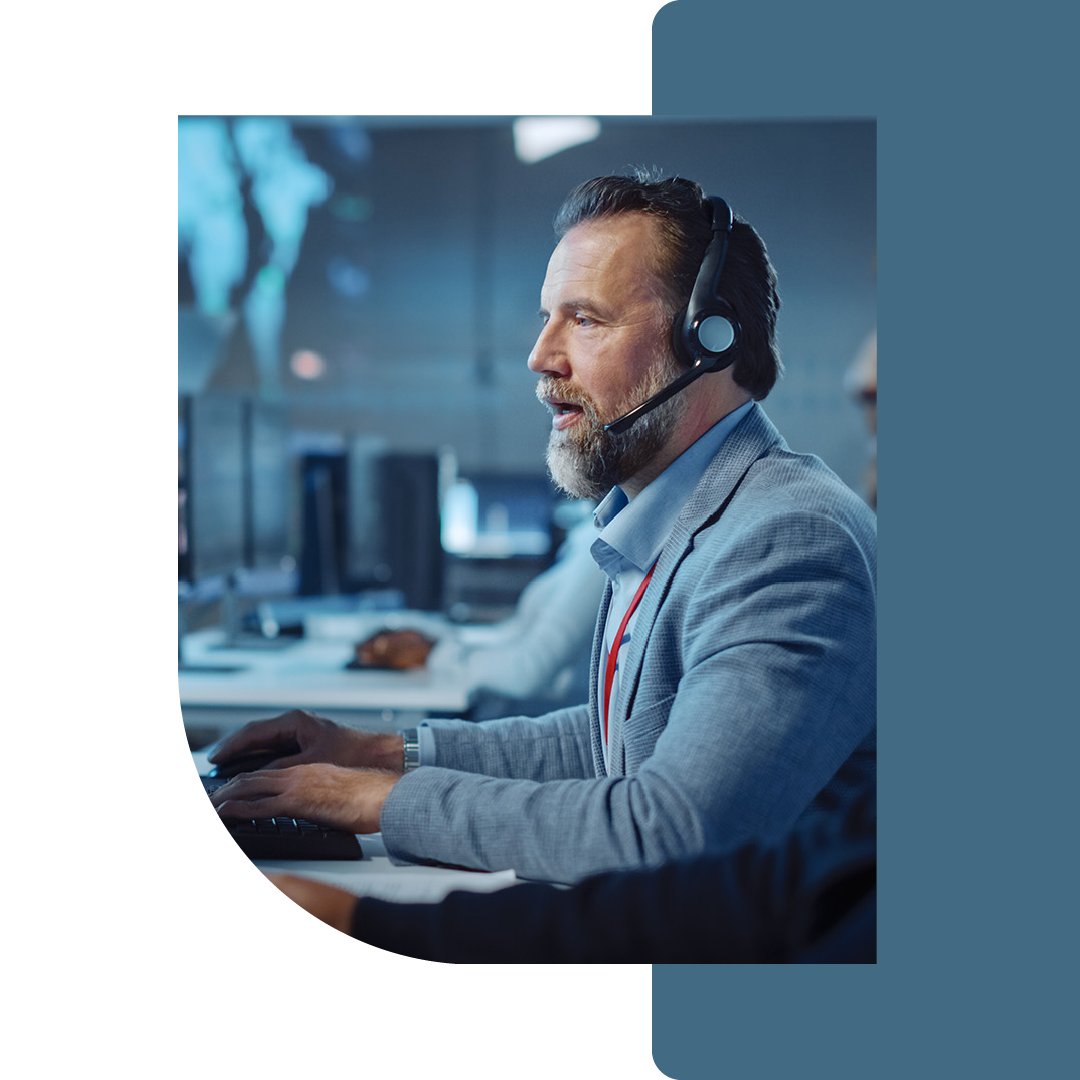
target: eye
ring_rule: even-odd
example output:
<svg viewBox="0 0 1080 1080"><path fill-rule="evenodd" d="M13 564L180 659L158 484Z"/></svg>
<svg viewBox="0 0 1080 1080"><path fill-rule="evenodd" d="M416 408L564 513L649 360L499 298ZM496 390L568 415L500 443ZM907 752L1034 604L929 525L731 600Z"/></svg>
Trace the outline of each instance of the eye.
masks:
<svg viewBox="0 0 1080 1080"><path fill-rule="evenodd" d="M589 316L579 312L575 316L575 321L578 326L586 327L594 324L594 320Z"/></svg>

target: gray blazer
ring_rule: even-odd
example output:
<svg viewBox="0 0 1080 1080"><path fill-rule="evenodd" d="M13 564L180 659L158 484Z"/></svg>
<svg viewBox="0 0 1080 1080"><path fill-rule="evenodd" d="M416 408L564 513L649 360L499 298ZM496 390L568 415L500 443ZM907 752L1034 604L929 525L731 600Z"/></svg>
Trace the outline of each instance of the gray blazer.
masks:
<svg viewBox="0 0 1080 1080"><path fill-rule="evenodd" d="M842 788L861 784L875 772L876 674L876 520L869 508L816 457L793 453L756 404L707 467L667 541L641 605L610 724L610 772L603 767L597 706L598 620L589 703L534 718L518 717L485 722L435 721L436 764L405 775L388 797L379 822L391 857L491 869L513 868L523 877L570 882L600 871L647 866L782 834L800 815L835 803Z"/></svg>

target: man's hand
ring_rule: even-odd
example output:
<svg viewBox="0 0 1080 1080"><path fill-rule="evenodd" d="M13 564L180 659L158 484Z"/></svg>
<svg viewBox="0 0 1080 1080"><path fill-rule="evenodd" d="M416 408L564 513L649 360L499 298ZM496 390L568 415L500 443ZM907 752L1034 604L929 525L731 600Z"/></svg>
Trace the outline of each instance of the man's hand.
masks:
<svg viewBox="0 0 1080 1080"><path fill-rule="evenodd" d="M267 751L277 751L280 755L261 767L280 769L295 765L323 762L348 767L364 767L403 772L403 741L401 735L366 733L342 726L303 710L292 710L275 718L250 722L223 740L209 759L211 763L227 767L232 760Z"/></svg>
<svg viewBox="0 0 1080 1080"><path fill-rule="evenodd" d="M359 663L367 666L400 670L423 667L434 644L432 640L415 630L401 630L399 631L384 631L375 635L356 646L356 657Z"/></svg>
<svg viewBox="0 0 1080 1080"><path fill-rule="evenodd" d="M379 818L383 804L400 775L384 770L342 767L323 763L316 763L242 774L221 787L211 795L211 800L222 818L261 818L284 817L302 818L355 833L371 833L379 831Z"/></svg>

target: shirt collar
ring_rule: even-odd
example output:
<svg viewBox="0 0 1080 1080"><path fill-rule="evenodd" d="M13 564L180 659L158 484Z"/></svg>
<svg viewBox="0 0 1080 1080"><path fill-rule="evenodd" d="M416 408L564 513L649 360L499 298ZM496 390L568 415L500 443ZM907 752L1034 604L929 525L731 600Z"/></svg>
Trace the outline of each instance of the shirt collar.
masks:
<svg viewBox="0 0 1080 1080"><path fill-rule="evenodd" d="M700 477L727 437L751 409L753 402L747 402L723 418L697 440L631 501L619 486L614 487L596 508L594 520L601 533L592 546L593 558L609 575L632 566L643 573L654 563Z"/></svg>

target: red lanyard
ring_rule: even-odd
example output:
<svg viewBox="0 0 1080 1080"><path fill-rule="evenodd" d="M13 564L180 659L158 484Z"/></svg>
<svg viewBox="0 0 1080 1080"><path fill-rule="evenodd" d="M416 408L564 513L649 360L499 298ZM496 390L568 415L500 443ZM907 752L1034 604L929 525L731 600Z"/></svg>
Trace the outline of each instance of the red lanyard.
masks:
<svg viewBox="0 0 1080 1080"><path fill-rule="evenodd" d="M649 583L656 565L655 561L638 588L622 620L609 652L606 665L604 695L604 742L607 743L608 731L608 711L611 689L617 664L617 658L625 630Z"/></svg>

